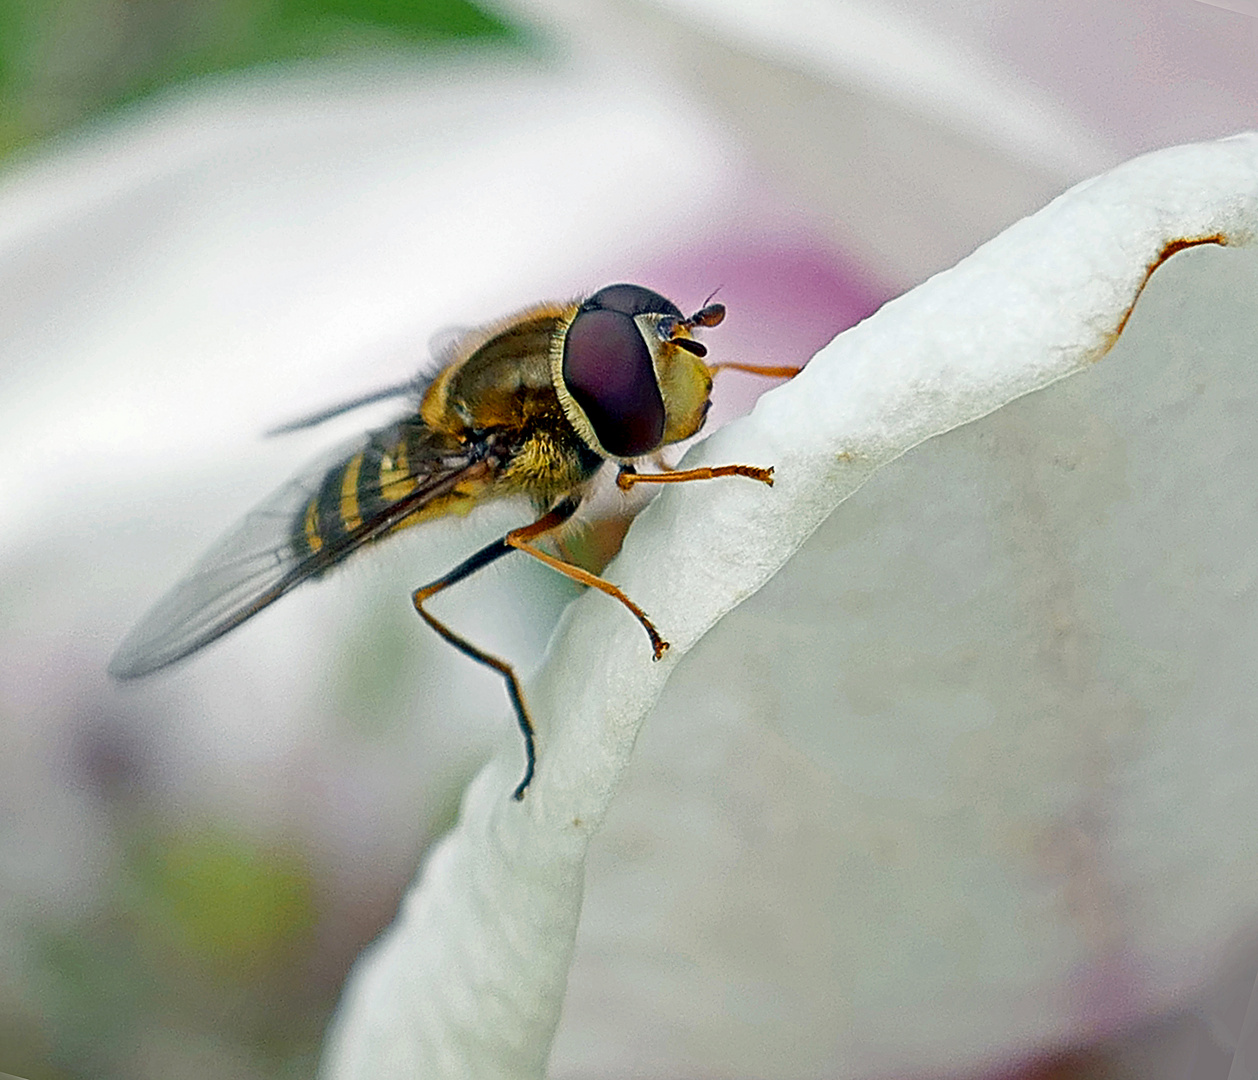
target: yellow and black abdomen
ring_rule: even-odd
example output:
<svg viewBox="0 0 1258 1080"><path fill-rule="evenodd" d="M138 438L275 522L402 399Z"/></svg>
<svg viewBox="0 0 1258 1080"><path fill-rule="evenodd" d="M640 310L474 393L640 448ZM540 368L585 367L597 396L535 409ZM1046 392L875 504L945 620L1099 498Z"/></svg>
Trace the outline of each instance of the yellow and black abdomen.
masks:
<svg viewBox="0 0 1258 1080"><path fill-rule="evenodd" d="M293 521L290 537L298 556L331 565L370 540L418 522L469 508L487 484L479 472L460 482L443 484L442 480L456 480L475 460L474 448L451 437L433 432L417 419L401 422L372 435L363 449L329 468ZM405 513L399 518L398 507L405 505Z"/></svg>
<svg viewBox="0 0 1258 1080"><path fill-rule="evenodd" d="M335 561L337 550L345 546L362 526L363 493L360 489L363 477L362 467L367 451L361 451L327 471L317 491L298 516L293 532L294 546L305 556Z"/></svg>

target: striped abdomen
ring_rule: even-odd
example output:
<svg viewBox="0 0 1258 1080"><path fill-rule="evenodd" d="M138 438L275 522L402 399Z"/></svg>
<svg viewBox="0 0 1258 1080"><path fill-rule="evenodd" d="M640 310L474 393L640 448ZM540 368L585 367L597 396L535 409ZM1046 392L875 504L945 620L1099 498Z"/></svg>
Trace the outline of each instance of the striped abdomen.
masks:
<svg viewBox="0 0 1258 1080"><path fill-rule="evenodd" d="M456 474L470 464L465 447L449 437L436 435L420 421L400 423L373 435L364 449L328 470L314 495L297 514L292 527L293 546L300 557L335 562L365 542L383 534L371 527L386 517L392 507L442 478ZM404 519L385 528L386 533L455 510L454 504L471 501L475 494L461 485L430 500L419 499ZM481 482L466 485L480 489Z"/></svg>

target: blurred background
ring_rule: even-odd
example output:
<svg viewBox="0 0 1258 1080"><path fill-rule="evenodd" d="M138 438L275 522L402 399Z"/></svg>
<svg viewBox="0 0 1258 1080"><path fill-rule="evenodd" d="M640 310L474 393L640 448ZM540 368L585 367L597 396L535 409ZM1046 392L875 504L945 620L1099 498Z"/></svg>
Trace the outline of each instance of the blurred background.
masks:
<svg viewBox="0 0 1258 1080"><path fill-rule="evenodd" d="M188 664L135 686L111 685L104 668L124 633L221 532L323 448L388 417L387 405L277 440L260 438L268 427L423 369L432 339L547 298L576 295L620 279L650 285L690 311L717 288L730 316L707 340L720 359L800 364L834 335L1078 181L1145 150L1242 131L1258 117L1258 22L1243 7L1176 0L741 3L736 0L468 3L457 0L73 0L0 3L0 742L0 1069L33 1080L310 1076L348 966L391 917L427 846L454 818L461 788L494 746L516 737L500 684L418 627L407 594L522 518L511 505L417 531L285 601ZM573 589L539 566L501 565L460 587L439 609L476 641L530 670ZM749 409L763 384L722 375L713 424ZM592 1031L555 1075L590 1075ZM1102 1069L1087 1053L1044 1069ZM700 1059L676 1062L677 1075L709 1075ZM642 1075L611 1057L601 1075Z"/></svg>

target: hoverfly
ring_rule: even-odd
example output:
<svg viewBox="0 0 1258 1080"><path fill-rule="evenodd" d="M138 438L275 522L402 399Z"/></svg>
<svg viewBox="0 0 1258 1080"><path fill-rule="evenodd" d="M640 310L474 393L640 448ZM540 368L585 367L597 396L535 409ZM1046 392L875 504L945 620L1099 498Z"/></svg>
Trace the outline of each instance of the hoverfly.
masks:
<svg viewBox="0 0 1258 1080"><path fill-rule="evenodd" d="M697 433L708 415L713 372L725 366L772 376L791 376L798 369L706 364L706 348L692 336L723 321L725 306L710 302L688 318L668 299L645 287L617 283L576 302L541 304L464 337L436 376L390 387L276 429L283 431L309 427L370 402L411 393L420 399L415 410L299 474L228 533L145 617L124 641L109 666L112 676L124 680L145 676L181 660L224 635L307 579L318 577L357 550L402 529L449 514L463 514L482 501L513 495L529 496L538 515L411 594L416 611L433 630L461 652L503 676L525 744L526 771L513 796L520 800L535 773L534 730L519 681L511 666L452 631L424 607L434 596L510 552L519 549L580 583L599 589L624 605L647 631L657 661L669 646L644 612L613 584L538 547L536 541L556 534L573 517L605 461L617 464L619 488L739 475L772 485L772 468L738 465L644 474L633 463Z"/></svg>

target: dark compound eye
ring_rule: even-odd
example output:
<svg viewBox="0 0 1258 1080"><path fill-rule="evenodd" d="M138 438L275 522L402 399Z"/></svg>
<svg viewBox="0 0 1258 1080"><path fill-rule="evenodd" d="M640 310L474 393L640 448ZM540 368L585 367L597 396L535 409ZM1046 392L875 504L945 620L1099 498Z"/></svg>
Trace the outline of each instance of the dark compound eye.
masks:
<svg viewBox="0 0 1258 1080"><path fill-rule="evenodd" d="M603 448L617 457L635 457L658 448L663 437L666 411L647 345L631 314L617 309L583 307L569 328L564 344L563 375L569 393L585 412ZM632 290L663 300L647 290L626 285L603 289L596 297L618 290Z"/></svg>
<svg viewBox="0 0 1258 1080"><path fill-rule="evenodd" d="M684 317L678 307L660 294L641 286L621 283L606 287L593 294L582 306L582 311L601 310L615 311L630 316L650 313L672 316L680 320Z"/></svg>

